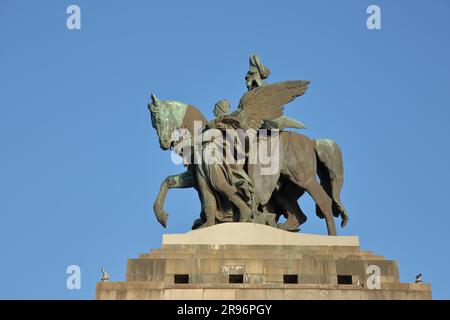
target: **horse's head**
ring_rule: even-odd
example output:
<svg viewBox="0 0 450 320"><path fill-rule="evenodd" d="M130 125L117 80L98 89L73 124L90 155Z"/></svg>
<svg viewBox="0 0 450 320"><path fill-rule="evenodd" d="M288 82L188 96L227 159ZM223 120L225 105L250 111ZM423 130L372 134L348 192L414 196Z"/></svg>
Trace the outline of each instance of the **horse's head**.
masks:
<svg viewBox="0 0 450 320"><path fill-rule="evenodd" d="M152 125L157 131L158 136L161 149L167 150L174 146L177 140L176 135L177 130L182 128L187 129L192 136L194 133L194 121L201 121L202 123L201 128L205 125L207 121L200 111L190 105L175 101L161 101L152 93L151 98L152 102L148 106L151 116Z"/></svg>

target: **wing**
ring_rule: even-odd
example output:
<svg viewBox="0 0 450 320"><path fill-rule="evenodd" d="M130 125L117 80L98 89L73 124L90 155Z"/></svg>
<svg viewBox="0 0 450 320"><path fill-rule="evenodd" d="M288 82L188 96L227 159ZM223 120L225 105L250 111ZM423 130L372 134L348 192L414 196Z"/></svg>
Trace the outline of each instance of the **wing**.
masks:
<svg viewBox="0 0 450 320"><path fill-rule="evenodd" d="M237 122L241 128L246 130L251 128L257 130L259 129L265 120L273 120L283 116L283 106L288 103L293 101L297 97L303 95L307 89L309 81L296 80L298 81L289 81L276 83L254 89L246 93L241 99L237 110L231 114L223 118L222 122L226 124L229 123L234 127Z"/></svg>
<svg viewBox="0 0 450 320"><path fill-rule="evenodd" d="M261 127L267 129L276 129L283 130L287 128L307 129L306 128L306 126L302 123L294 119L285 116L281 116L281 117L271 120L265 120Z"/></svg>

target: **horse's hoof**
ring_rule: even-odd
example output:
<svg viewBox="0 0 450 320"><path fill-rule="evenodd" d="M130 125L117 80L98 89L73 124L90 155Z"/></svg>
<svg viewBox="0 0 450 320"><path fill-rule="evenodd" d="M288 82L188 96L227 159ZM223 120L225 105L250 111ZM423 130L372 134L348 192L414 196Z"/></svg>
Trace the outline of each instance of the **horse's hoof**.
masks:
<svg viewBox="0 0 450 320"><path fill-rule="evenodd" d="M292 232L298 232L300 231L299 224L294 225L290 225L285 223L281 224L277 224L277 228L287 231Z"/></svg>
<svg viewBox="0 0 450 320"><path fill-rule="evenodd" d="M212 226L215 224L208 222L206 222L204 223L197 228L199 229L201 229Z"/></svg>
<svg viewBox="0 0 450 320"><path fill-rule="evenodd" d="M191 229L194 230L198 229L200 227L202 227L200 226L206 222L200 218L199 218L195 220L193 224Z"/></svg>
<svg viewBox="0 0 450 320"><path fill-rule="evenodd" d="M300 225L304 224L307 220L307 216L303 214L304 215L301 215L297 217L298 223Z"/></svg>
<svg viewBox="0 0 450 320"><path fill-rule="evenodd" d="M158 222L159 222L165 229L167 225L168 217L169 215L164 211L162 211L162 213L158 216L157 217Z"/></svg>
<svg viewBox="0 0 450 320"><path fill-rule="evenodd" d="M342 228L346 226L348 222L348 218L346 217L344 218L342 218L341 225Z"/></svg>

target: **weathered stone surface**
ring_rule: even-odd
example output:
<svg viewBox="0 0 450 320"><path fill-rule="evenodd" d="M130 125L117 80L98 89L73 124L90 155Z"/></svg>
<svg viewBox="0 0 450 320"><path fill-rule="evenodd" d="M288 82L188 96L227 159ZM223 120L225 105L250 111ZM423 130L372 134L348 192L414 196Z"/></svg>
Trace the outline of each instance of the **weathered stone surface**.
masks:
<svg viewBox="0 0 450 320"><path fill-rule="evenodd" d="M149 253L140 255L138 259L128 259L126 282L101 282L97 284L96 299L178 299L182 300L203 299L431 299L431 289L430 284L400 283L397 263L393 260L387 260L368 251L360 251L358 237L336 237L300 234L295 234L256 224L241 223L237 224L222 224L182 235L164 236L162 249L153 250ZM369 275L366 268L370 265L377 265L380 269L381 288L377 289L368 289L367 284ZM188 283L175 283L175 275L188 275ZM338 276L351 276L349 284L338 284ZM229 283L231 276L242 276L242 283ZM233 235L234 242L224 240L223 234ZM256 245L256 239L264 234L263 245ZM298 283L285 283L289 277ZM288 237L288 244L281 244ZM279 236L278 231L287 234ZM266 228L266 232L260 232Z"/></svg>

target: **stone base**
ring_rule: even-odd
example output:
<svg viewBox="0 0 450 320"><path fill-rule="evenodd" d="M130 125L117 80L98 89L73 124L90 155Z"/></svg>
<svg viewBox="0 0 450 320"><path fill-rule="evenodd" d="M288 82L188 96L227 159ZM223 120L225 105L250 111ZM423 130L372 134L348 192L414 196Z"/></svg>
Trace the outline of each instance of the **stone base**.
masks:
<svg viewBox="0 0 450 320"><path fill-rule="evenodd" d="M268 299L412 299L431 299L431 289L430 284L400 283L397 262L359 249L359 237L314 235L293 233L258 224L244 223L225 223L183 234L164 235L162 249L153 250L148 254L141 254L138 259L128 259L126 282L101 282L97 284L96 299L171 299L175 300L226 299L232 300L253 299L263 300ZM378 267L381 273L379 288L370 288L368 266Z"/></svg>

